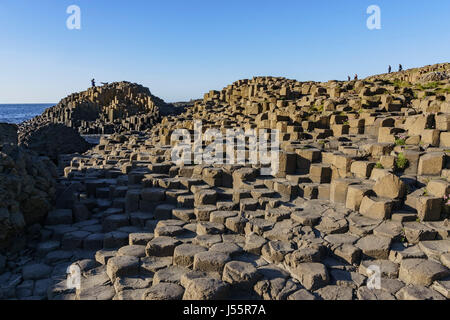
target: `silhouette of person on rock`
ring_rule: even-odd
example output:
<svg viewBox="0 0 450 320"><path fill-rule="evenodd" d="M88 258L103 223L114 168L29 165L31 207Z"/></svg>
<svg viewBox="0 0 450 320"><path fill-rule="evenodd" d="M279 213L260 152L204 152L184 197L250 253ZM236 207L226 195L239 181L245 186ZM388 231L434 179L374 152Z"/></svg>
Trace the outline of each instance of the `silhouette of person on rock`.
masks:
<svg viewBox="0 0 450 320"><path fill-rule="evenodd" d="M91 81L92 87L96 87L95 79L92 79Z"/></svg>

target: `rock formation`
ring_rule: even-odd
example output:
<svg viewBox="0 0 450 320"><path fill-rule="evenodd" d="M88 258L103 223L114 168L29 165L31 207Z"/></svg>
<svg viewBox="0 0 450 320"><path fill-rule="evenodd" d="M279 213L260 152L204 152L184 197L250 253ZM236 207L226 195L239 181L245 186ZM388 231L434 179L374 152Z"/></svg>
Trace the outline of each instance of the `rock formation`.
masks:
<svg viewBox="0 0 450 320"><path fill-rule="evenodd" d="M48 121L54 123L63 124L74 129L78 130L80 134L110 134L116 132L131 131L135 130L140 131L150 128L160 119L159 108L168 108L169 106L162 100L152 95L148 88L127 82L117 82L98 87L93 87L83 92L73 94L63 99L55 106L46 110L43 114L30 121L30 126L35 122Z"/></svg>
<svg viewBox="0 0 450 320"><path fill-rule="evenodd" d="M218 91L211 91L180 115L169 115L146 131L130 132L103 137L98 145L81 156L71 159L59 183L66 186L65 199L48 215L39 244L34 246L33 260L20 268L9 268L3 294L6 298L91 299L115 300L225 299L236 298L276 300L396 300L427 299L444 300L450 298L450 227L448 206L450 170L450 94L449 79L423 83L423 76L432 72L449 72L448 64L371 77L360 81L300 82L283 78L257 77L238 81ZM172 148L191 142L171 139L176 129L186 129L192 140L203 138L203 145L207 145L206 129L215 129L219 132L239 128L268 133L277 131L281 149L276 160L279 170L268 176L261 173L270 164L208 164L204 163L180 164L172 162ZM65 268L73 262L83 275L79 289L67 289ZM195 136L195 120L202 120L203 130ZM225 151L228 160L239 151L235 146ZM244 153L249 156L252 145L247 143ZM12 282L18 277L25 280L19 283ZM246 140L241 134L236 140Z"/></svg>
<svg viewBox="0 0 450 320"><path fill-rule="evenodd" d="M30 125L21 126L19 133L19 144L33 151L42 156L46 156L55 161L57 160L59 155L78 153L85 153L91 146L87 141L80 136L80 134L73 129L61 124L47 123L37 124L36 122Z"/></svg>
<svg viewBox="0 0 450 320"><path fill-rule="evenodd" d="M56 190L56 167L48 158L40 157L33 152L11 144L2 144L0 147L0 248L3 249L11 245L12 240L17 241L17 237L21 236L27 227L37 223L42 223L48 212L52 207ZM15 242L13 246L18 245Z"/></svg>
<svg viewBox="0 0 450 320"><path fill-rule="evenodd" d="M0 123L0 144L7 143L17 144L18 142L18 135L17 130L18 132L18 126L14 124Z"/></svg>
<svg viewBox="0 0 450 320"><path fill-rule="evenodd" d="M447 75L448 75L450 68L450 63L442 63L440 64L431 65L419 68L415 68L394 73L377 75L369 77L365 80L371 81L376 80L401 81L415 83L422 81L439 81L448 79Z"/></svg>

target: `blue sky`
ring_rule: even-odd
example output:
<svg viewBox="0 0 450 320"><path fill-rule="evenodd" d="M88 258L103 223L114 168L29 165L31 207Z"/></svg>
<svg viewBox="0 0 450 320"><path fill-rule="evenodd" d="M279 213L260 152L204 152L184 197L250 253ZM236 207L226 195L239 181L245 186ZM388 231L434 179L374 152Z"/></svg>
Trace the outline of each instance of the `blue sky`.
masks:
<svg viewBox="0 0 450 320"><path fill-rule="evenodd" d="M152 93L168 101L177 101L200 97L209 90L220 89L234 81L259 75L283 76L294 79L324 81L344 78L357 72L361 77L385 72L389 63L396 67L401 62L406 68L450 61L450 1L382 0L305 1L299 0L274 1L260 0L168 0L164 1L148 0L0 0L0 103L32 103L57 102L70 93L85 90L94 76L98 82L110 82L124 80L140 83L150 88ZM367 7L373 4L380 6L382 30L370 30L366 28ZM74 4L81 8L81 30L66 29L67 7Z"/></svg>

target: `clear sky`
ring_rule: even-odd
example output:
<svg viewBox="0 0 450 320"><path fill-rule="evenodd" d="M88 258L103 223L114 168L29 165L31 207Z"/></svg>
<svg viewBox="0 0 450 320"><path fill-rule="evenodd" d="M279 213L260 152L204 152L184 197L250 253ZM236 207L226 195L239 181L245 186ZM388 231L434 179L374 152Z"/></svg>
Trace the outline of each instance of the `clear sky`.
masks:
<svg viewBox="0 0 450 320"><path fill-rule="evenodd" d="M200 97L209 90L220 89L234 81L259 75L283 76L300 80L326 81L333 79L344 79L357 73L361 77L385 72L390 63L395 69L401 62L406 68L450 61L450 0L421 1L415 0L326 0L322 1L280 0L101 0L0 0L0 103L53 103L73 92L85 90L94 76L99 83L125 80L145 85L156 95L170 102ZM66 27L67 7L74 4L81 8L81 30L70 30ZM369 30L366 26L368 5L377 4L381 9L381 30Z"/></svg>

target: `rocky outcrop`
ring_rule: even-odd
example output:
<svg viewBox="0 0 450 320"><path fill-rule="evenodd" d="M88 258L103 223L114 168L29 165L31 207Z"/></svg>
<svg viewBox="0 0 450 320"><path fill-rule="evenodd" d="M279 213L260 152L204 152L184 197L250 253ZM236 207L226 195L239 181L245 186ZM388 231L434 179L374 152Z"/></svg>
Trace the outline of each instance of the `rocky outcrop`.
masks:
<svg viewBox="0 0 450 320"><path fill-rule="evenodd" d="M42 221L52 207L56 189L56 167L48 158L40 157L33 152L20 147L9 144L4 144L0 146L0 249L8 246L13 239L23 233L26 227Z"/></svg>
<svg viewBox="0 0 450 320"><path fill-rule="evenodd" d="M14 124L0 123L0 144L7 143L17 144L18 142L18 136L17 132L18 130L18 126Z"/></svg>
<svg viewBox="0 0 450 320"><path fill-rule="evenodd" d="M32 126L21 126L19 133L19 144L31 150L35 151L38 155L46 156L55 161L57 160L59 155L77 153L83 153L88 150L91 146L88 142L81 137L80 134L73 129L61 124L44 123L40 124L35 124Z"/></svg>
<svg viewBox="0 0 450 320"><path fill-rule="evenodd" d="M412 83L420 81L439 81L443 80L448 79L445 75L450 74L450 63L443 63L439 64L431 65L419 68L414 68L402 71L371 76L364 80L371 81L379 80L392 81L396 80L399 81L408 82Z"/></svg>
<svg viewBox="0 0 450 320"><path fill-rule="evenodd" d="M192 107L194 106L196 102L200 102L202 100L189 100L191 101L181 102L176 102L168 104L164 106L160 106L159 109L161 116L179 115L186 111L187 109Z"/></svg>
<svg viewBox="0 0 450 320"><path fill-rule="evenodd" d="M159 108L167 109L171 107L161 99L151 94L149 89L137 84L126 82L116 82L100 87L93 87L83 92L73 94L63 99L55 106L46 110L42 115L35 118L28 122L27 125L32 125L36 122L41 122L46 121L54 123L63 124L77 130L82 134L109 134L117 132L130 131L141 131L152 127L160 118Z"/></svg>
<svg viewBox="0 0 450 320"><path fill-rule="evenodd" d="M449 72L443 71L445 72L431 72L424 75L419 78L419 81L422 82L430 82L441 81L445 80L450 79L450 69Z"/></svg>

